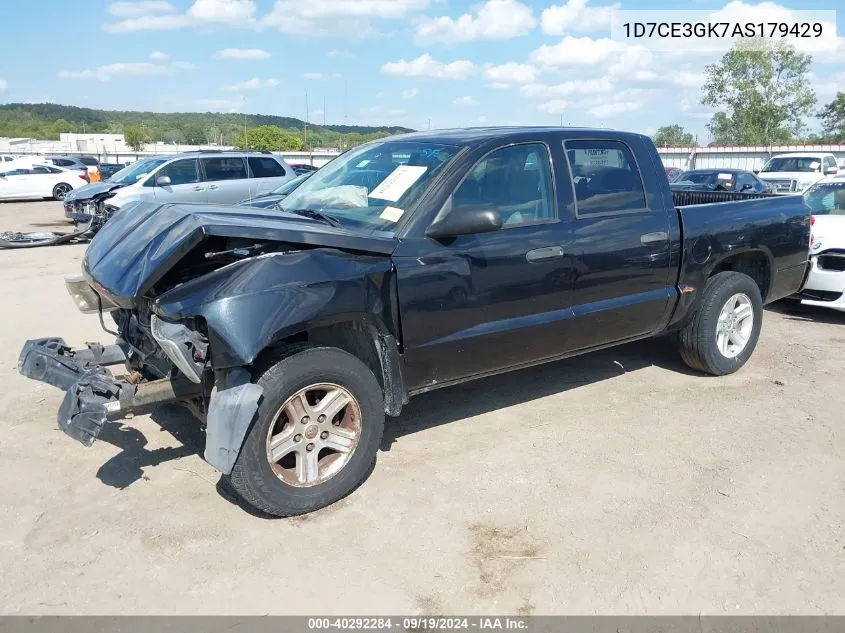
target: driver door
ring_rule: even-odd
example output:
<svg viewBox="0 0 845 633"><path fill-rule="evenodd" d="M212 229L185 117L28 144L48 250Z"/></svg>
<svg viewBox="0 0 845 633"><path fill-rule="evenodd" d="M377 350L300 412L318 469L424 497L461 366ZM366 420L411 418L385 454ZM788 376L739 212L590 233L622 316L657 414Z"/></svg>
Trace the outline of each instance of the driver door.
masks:
<svg viewBox="0 0 845 633"><path fill-rule="evenodd" d="M498 231L439 240L425 237L403 241L395 254L407 387L412 390L515 366L554 355L563 347L561 322L570 317L571 260L566 256L571 222L559 218L548 145L541 141L498 148L479 160L445 205L453 213L480 206L497 211L504 223Z"/></svg>
<svg viewBox="0 0 845 633"><path fill-rule="evenodd" d="M206 188L200 181L198 159L193 159L177 160L165 166L148 179L144 186L153 186L155 201L163 203L206 203ZM169 177L171 182L169 185L161 186L157 184L157 180L162 177Z"/></svg>

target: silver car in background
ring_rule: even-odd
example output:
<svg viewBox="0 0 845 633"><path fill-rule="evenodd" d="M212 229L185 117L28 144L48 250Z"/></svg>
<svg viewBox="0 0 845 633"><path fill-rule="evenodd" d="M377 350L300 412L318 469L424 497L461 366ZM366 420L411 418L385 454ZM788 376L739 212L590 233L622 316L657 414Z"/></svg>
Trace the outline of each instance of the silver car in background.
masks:
<svg viewBox="0 0 845 633"><path fill-rule="evenodd" d="M84 213L96 199L108 194L105 204L115 209L136 201L154 201L162 203L186 203L231 204L267 193L296 177L294 170L281 157L268 152L203 150L166 156L144 158L119 171L107 180L81 188L66 198L65 215L71 219L75 213Z"/></svg>

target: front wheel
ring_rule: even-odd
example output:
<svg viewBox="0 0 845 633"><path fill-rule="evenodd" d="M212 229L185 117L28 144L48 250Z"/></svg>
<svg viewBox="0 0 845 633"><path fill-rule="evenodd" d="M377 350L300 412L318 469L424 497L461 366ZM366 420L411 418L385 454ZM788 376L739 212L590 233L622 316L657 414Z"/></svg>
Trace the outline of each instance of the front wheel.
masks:
<svg viewBox="0 0 845 633"><path fill-rule="evenodd" d="M256 419L248 433L229 480L235 491L250 505L268 514L284 517L308 513L329 505L351 493L368 477L374 466L384 427L384 406L381 388L371 370L355 356L335 348L309 348L284 358L256 377L264 391Z"/></svg>
<svg viewBox="0 0 845 633"><path fill-rule="evenodd" d="M692 368L714 375L720 376L736 372L748 361L756 346L762 326L763 305L759 288L752 278L742 273L728 271L720 273L708 279L704 288L699 308L688 324L679 332L678 341L681 355L685 363Z"/></svg>
<svg viewBox="0 0 845 633"><path fill-rule="evenodd" d="M60 183L55 185L52 192L54 200L63 201L67 195L72 189L71 185L64 183Z"/></svg>

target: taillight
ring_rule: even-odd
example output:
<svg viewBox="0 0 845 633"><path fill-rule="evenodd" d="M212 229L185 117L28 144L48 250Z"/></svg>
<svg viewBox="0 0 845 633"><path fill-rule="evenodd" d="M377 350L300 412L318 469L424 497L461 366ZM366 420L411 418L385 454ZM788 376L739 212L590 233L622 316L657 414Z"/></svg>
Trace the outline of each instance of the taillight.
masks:
<svg viewBox="0 0 845 633"><path fill-rule="evenodd" d="M90 178L86 175L88 174L79 174L79 177L84 180L88 181L89 179Z"/></svg>
<svg viewBox="0 0 845 633"><path fill-rule="evenodd" d="M815 222L815 218L814 215L811 215L810 218L810 226L813 226Z"/></svg>

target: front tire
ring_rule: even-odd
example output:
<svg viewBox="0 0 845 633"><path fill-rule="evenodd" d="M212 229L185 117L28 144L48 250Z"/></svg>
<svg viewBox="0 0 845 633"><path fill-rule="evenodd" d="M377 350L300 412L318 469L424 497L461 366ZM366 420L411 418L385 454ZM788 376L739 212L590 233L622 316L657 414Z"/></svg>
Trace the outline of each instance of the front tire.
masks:
<svg viewBox="0 0 845 633"><path fill-rule="evenodd" d="M59 183L54 186L52 193L53 199L59 201L63 201L67 195L73 189L70 184L64 183Z"/></svg>
<svg viewBox="0 0 845 633"><path fill-rule="evenodd" d="M682 359L691 368L713 375L720 376L736 372L747 362L756 347L762 325L763 305L759 288L752 278L742 273L728 271L720 273L708 279L704 288L699 308L691 320L679 333L678 342Z"/></svg>
<svg viewBox="0 0 845 633"><path fill-rule="evenodd" d="M267 514L283 517L305 514L327 506L350 494L368 477L374 466L384 427L384 402L381 388L371 370L355 356L335 348L320 347L307 349L283 358L256 377L256 381L264 390L255 421L249 431L229 479L232 488L250 505Z"/></svg>

